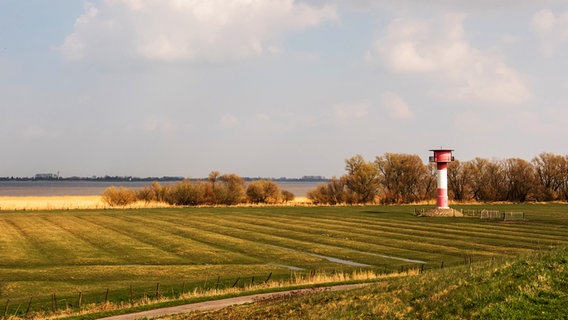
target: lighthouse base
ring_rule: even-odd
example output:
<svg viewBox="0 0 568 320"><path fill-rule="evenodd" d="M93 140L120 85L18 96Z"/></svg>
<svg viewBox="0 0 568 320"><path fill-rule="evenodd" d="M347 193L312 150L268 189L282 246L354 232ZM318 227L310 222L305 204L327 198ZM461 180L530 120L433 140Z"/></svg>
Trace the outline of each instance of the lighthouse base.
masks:
<svg viewBox="0 0 568 320"><path fill-rule="evenodd" d="M436 217L461 217L465 216L459 211L452 209L448 207L449 208L437 208L428 210L419 214L419 216Z"/></svg>

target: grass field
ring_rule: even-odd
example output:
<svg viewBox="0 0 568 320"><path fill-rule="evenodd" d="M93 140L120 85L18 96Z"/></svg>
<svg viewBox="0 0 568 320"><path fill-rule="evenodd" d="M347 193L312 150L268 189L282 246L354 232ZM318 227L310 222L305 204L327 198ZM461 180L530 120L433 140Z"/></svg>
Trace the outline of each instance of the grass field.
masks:
<svg viewBox="0 0 568 320"><path fill-rule="evenodd" d="M28 310L48 310L54 308L52 294L56 294L57 309L76 307L80 291L84 303L122 302L154 296L157 290L160 296L174 296L203 287L223 288L263 282L269 278L274 281L288 279L296 274L352 272L357 271L392 272L413 268L440 269L467 263L520 255L544 248L568 245L568 204L530 204L524 205L486 205L454 207L526 212L527 221L515 223L494 222L460 218L418 218L411 215L415 206L283 207L168 208L120 210L69 210L0 212L0 247L2 254L0 265L0 299L8 305L7 314L23 314Z"/></svg>

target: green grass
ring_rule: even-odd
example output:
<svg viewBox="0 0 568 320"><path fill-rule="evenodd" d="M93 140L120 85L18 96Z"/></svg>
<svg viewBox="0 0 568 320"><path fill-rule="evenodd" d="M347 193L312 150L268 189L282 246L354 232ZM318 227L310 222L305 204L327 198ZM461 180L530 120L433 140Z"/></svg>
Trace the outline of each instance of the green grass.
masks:
<svg viewBox="0 0 568 320"><path fill-rule="evenodd" d="M419 218L412 216L415 206L292 207L256 207L192 208L10 212L0 212L0 249L2 253L0 264L0 307L9 300L8 314L23 315L32 297L31 310L51 310L53 292L57 295L58 309L76 307L79 292L83 292L83 304L104 302L107 288L109 302L129 302L132 285L134 300L154 296L158 282L161 296L174 296L206 286L231 287L239 277L238 287L254 278L261 283L271 274L271 280L289 279L293 273L328 272L351 272L362 268L385 273L420 267L422 263L412 263L401 259L423 260L425 270L462 265L466 262L488 261L497 258L518 256L545 248L568 245L568 204L525 204L521 205L479 205L454 207L526 212L528 221L508 223L452 218ZM312 254L332 257L369 265L369 267L358 267L332 262ZM292 271L284 266L301 267L303 271Z"/></svg>
<svg viewBox="0 0 568 320"><path fill-rule="evenodd" d="M500 259L440 270L433 270L414 276L388 279L361 289L344 292L326 292L300 296L289 296L282 299L270 300L249 305L231 307L211 312L202 312L166 317L171 320L212 319L568 319L568 247L549 251L539 251L516 258Z"/></svg>

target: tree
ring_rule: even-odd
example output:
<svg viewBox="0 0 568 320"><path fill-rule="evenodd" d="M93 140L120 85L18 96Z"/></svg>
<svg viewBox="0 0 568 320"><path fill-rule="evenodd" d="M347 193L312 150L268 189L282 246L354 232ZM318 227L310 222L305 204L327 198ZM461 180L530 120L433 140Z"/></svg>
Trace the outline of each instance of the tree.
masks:
<svg viewBox="0 0 568 320"><path fill-rule="evenodd" d="M375 163L365 161L361 155L357 155L347 160L345 168L347 172L345 183L348 189L354 193L356 203L370 203L375 201L375 198L378 193L379 185L379 174L377 166Z"/></svg>
<svg viewBox="0 0 568 320"><path fill-rule="evenodd" d="M315 204L328 204L333 205L347 203L354 203L354 197L353 193L348 190L346 184L347 176L345 175L340 178L334 177L327 183L318 185L315 189L308 191L307 198Z"/></svg>
<svg viewBox="0 0 568 320"><path fill-rule="evenodd" d="M473 176L472 168L472 164L469 162L461 162L457 160L452 162L448 163L448 171L447 175L448 179L448 191L450 198L459 201L463 201L471 199L471 184Z"/></svg>
<svg viewBox="0 0 568 320"><path fill-rule="evenodd" d="M501 162L495 161L491 161L481 158L476 158L471 162L472 176L472 190L473 196L476 201L502 201L506 200L505 178L503 174L503 167Z"/></svg>
<svg viewBox="0 0 568 320"><path fill-rule="evenodd" d="M503 171L505 179L506 190L506 200L516 202L524 202L528 199L529 195L536 187L536 177L533 166L528 162L522 159L516 158L511 158L503 161Z"/></svg>
<svg viewBox="0 0 568 320"><path fill-rule="evenodd" d="M562 193L562 189L566 182L566 178L568 175L568 158L563 156L557 155L550 153L542 153L532 159L532 164L535 169L536 178L538 179L539 185L537 196L540 200L548 201L561 199Z"/></svg>
<svg viewBox="0 0 568 320"><path fill-rule="evenodd" d="M382 201L385 203L407 203L421 200L424 193L425 185L425 181L429 182L428 185L432 184L428 172L428 168L417 155L387 153L383 156L377 156L375 162L379 172L379 176L383 194Z"/></svg>

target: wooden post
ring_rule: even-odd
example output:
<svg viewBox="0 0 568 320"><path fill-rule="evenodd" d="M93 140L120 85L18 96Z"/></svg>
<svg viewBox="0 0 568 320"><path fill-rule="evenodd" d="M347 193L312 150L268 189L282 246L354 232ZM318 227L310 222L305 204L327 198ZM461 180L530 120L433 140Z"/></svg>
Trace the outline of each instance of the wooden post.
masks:
<svg viewBox="0 0 568 320"><path fill-rule="evenodd" d="M240 280L240 277L238 277L236 281L234 283L232 287L233 288L237 285L239 280Z"/></svg>
<svg viewBox="0 0 568 320"><path fill-rule="evenodd" d="M441 264L441 269L445 268L444 267L444 261L442 261Z"/></svg>
<svg viewBox="0 0 568 320"><path fill-rule="evenodd" d="M103 303L107 304L108 302L109 288L107 288L106 291L105 298L105 302Z"/></svg>
<svg viewBox="0 0 568 320"><path fill-rule="evenodd" d="M254 284L254 276L252 276L251 282L250 286L252 287Z"/></svg>
<svg viewBox="0 0 568 320"><path fill-rule="evenodd" d="M220 278L220 276L218 276L215 289L217 290L219 286Z"/></svg>
<svg viewBox="0 0 568 320"><path fill-rule="evenodd" d="M6 303L3 317L6 318L7 316L7 315L9 308L10 299L8 299Z"/></svg>
<svg viewBox="0 0 568 320"><path fill-rule="evenodd" d="M32 300L33 300L33 295L32 298L31 296L26 310L26 314L25 312L26 316L27 316L31 308Z"/></svg>
<svg viewBox="0 0 568 320"><path fill-rule="evenodd" d="M156 286L155 300L156 299L158 299L159 295L160 285L159 281Z"/></svg>
<svg viewBox="0 0 568 320"><path fill-rule="evenodd" d="M182 287L182 291L181 292L183 296L185 293L185 282L183 282Z"/></svg>
<svg viewBox="0 0 568 320"><path fill-rule="evenodd" d="M81 290L79 293L78 302L78 309L81 309L83 295Z"/></svg>
<svg viewBox="0 0 568 320"><path fill-rule="evenodd" d="M52 308L53 312L56 312L58 308L57 307L57 298L55 293L53 293L52 298Z"/></svg>

